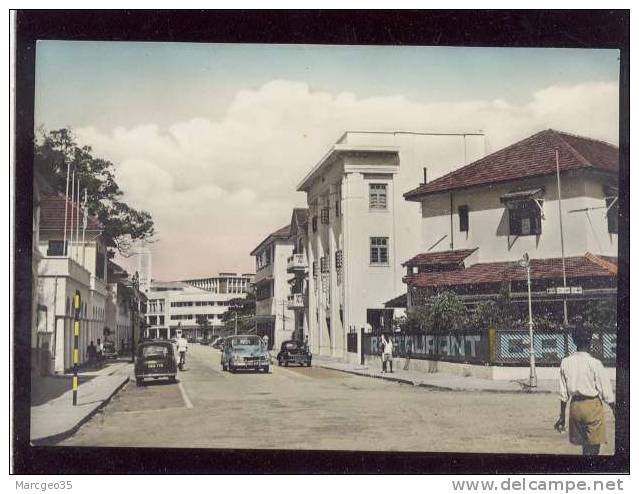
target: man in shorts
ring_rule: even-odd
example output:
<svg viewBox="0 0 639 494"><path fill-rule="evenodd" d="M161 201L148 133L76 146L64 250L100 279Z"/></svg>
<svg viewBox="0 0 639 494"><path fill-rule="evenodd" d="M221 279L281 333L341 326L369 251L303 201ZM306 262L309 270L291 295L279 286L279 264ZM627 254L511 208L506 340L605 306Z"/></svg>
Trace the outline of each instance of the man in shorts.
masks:
<svg viewBox="0 0 639 494"><path fill-rule="evenodd" d="M388 335L384 334L381 341L382 353L382 373L386 373L389 365L390 369L390 373L393 373L393 361L392 357L393 351L393 344L392 337Z"/></svg>
<svg viewBox="0 0 639 494"><path fill-rule="evenodd" d="M576 351L562 360L560 367L559 393L560 397L560 415L554 429L564 432L565 428L565 414L568 401L570 398L569 419L569 440L573 444L582 446L582 455L598 455L602 444L606 443L606 429L603 402L609 403L614 415L615 406L611 383L605 374L602 362L590 355L592 335L579 320L576 324L573 334L573 339L576 346Z"/></svg>

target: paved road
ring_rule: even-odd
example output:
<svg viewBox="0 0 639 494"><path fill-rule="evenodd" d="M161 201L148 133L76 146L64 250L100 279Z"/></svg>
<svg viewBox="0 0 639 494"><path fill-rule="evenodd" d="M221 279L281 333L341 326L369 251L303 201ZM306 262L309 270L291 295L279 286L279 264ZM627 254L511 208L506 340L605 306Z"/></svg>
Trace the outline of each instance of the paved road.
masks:
<svg viewBox="0 0 639 494"><path fill-rule="evenodd" d="M448 392L425 389L318 368L272 367L270 374L252 373L231 374L220 369L220 352L208 347L192 345L189 352L188 368L179 375L179 384L152 383L141 388L131 383L99 414L61 445L78 446L101 446L313 449L390 451L541 453L579 454L579 449L569 445L567 437L551 430L558 411L558 397L545 394L508 394ZM601 451L611 455L614 445L609 443ZM611 415L608 415L609 437L613 434Z"/></svg>

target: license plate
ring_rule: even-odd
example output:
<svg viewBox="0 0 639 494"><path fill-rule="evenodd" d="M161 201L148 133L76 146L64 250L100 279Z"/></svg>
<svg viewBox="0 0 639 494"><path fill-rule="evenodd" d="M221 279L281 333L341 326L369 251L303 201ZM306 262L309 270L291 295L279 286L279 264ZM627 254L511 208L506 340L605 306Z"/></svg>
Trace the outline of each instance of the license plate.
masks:
<svg viewBox="0 0 639 494"><path fill-rule="evenodd" d="M146 364L147 368L162 368L163 366L163 364L157 363L159 364L153 363L148 363Z"/></svg>

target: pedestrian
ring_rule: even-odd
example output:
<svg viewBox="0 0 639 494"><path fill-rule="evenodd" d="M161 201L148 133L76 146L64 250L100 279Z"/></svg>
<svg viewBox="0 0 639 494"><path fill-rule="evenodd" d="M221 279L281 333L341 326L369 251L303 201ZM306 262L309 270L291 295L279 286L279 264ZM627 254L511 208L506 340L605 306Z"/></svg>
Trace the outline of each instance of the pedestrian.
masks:
<svg viewBox="0 0 639 494"><path fill-rule="evenodd" d="M602 444L606 443L606 429L603 402L607 402L615 415L615 401L610 381L605 374L602 362L590 354L592 335L590 331L583 326L583 321L578 320L573 331L573 338L577 351L562 359L560 367L559 393L560 397L560 415L555 425L555 429L561 432L565 431L566 406L570 399L569 416L569 437L570 443L582 446L582 455L598 455Z"/></svg>
<svg viewBox="0 0 639 494"><path fill-rule="evenodd" d="M390 373L393 373L393 362L392 358L393 348L393 344L392 337L383 333L381 342L382 352L382 373L387 373L387 369L388 365L390 369Z"/></svg>
<svg viewBox="0 0 639 494"><path fill-rule="evenodd" d="M99 368L101 368L103 364L103 354L104 348L100 338L98 338L97 341L97 364Z"/></svg>
<svg viewBox="0 0 639 494"><path fill-rule="evenodd" d="M265 347L268 352L269 348L269 339L268 335L264 335L263 339L265 346Z"/></svg>
<svg viewBox="0 0 639 494"><path fill-rule="evenodd" d="M177 351L179 356L179 367L181 371L186 361L186 354L188 347L188 340L181 333L176 342Z"/></svg>
<svg viewBox="0 0 639 494"><path fill-rule="evenodd" d="M308 350L309 346L308 341L308 335L305 335L304 340L304 348Z"/></svg>
<svg viewBox="0 0 639 494"><path fill-rule="evenodd" d="M88 345L86 350L85 357L87 360L87 364L88 368L94 369L96 365L97 352L97 348L94 344L93 340L91 340L89 345Z"/></svg>

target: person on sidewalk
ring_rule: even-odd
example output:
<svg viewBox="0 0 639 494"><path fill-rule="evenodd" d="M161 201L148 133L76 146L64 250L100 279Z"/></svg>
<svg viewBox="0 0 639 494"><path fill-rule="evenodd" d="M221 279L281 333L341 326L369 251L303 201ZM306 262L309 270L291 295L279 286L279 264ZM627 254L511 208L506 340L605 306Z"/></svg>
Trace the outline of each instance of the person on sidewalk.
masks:
<svg viewBox="0 0 639 494"><path fill-rule="evenodd" d="M181 371L186 362L186 355L188 348L188 341L182 333L176 342L177 351L179 356L179 361L178 363Z"/></svg>
<svg viewBox="0 0 639 494"><path fill-rule="evenodd" d="M269 339L268 335L264 335L263 339L265 346L266 350L269 351Z"/></svg>
<svg viewBox="0 0 639 494"><path fill-rule="evenodd" d="M392 337L383 333L381 342L382 352L382 373L387 373L387 366L391 367L390 368L390 373L393 373L393 359L392 361L393 344Z"/></svg>
<svg viewBox="0 0 639 494"><path fill-rule="evenodd" d="M104 348L100 338L98 338L97 341L97 364L98 368L102 368L103 364L103 354Z"/></svg>
<svg viewBox="0 0 639 494"><path fill-rule="evenodd" d="M565 419L567 403L570 398L569 419L569 440L573 444L582 446L582 455L598 455L602 444L606 443L606 429L603 402L607 402L615 415L615 401L610 381L605 374L602 362L590 355L592 335L583 325L582 321L578 319L573 332L573 338L577 351L561 360L560 369L559 390L560 400L560 415L555 425L555 429L561 432L565 431Z"/></svg>
<svg viewBox="0 0 639 494"><path fill-rule="evenodd" d="M85 356L87 360L87 367L91 369L95 369L96 367L97 353L97 349L92 339L87 347L86 351Z"/></svg>

